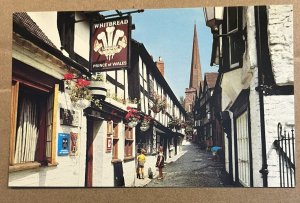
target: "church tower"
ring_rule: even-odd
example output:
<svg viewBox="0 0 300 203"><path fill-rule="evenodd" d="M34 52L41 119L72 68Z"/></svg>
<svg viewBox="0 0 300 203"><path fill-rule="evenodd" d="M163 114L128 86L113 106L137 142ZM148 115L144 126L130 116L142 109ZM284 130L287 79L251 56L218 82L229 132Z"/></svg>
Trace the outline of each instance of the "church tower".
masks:
<svg viewBox="0 0 300 203"><path fill-rule="evenodd" d="M196 25L195 23L194 28L193 45L192 52L192 56L190 74L190 79L189 88L186 88L185 95L184 107L187 112L192 112L195 99L196 99L197 92L199 92L200 85L200 81L202 81L202 77L200 61L199 49L198 45L198 41Z"/></svg>

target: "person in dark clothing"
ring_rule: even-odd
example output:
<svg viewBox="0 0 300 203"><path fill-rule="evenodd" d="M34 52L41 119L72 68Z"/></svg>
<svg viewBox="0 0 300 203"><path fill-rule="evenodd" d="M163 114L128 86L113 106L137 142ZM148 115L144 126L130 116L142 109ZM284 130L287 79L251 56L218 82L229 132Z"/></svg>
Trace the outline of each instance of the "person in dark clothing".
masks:
<svg viewBox="0 0 300 203"><path fill-rule="evenodd" d="M164 162L163 147L161 146L160 145L158 157L157 156L156 168L157 166L159 170L159 174L158 179L163 179L163 176L162 169L164 166Z"/></svg>

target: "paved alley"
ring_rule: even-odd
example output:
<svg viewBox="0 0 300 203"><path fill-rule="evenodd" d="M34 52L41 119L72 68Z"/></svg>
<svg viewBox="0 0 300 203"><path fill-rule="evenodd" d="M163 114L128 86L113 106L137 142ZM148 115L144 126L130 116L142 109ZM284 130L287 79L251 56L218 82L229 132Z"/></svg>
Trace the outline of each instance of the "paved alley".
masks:
<svg viewBox="0 0 300 203"><path fill-rule="evenodd" d="M183 155L175 161L166 164L164 168L164 179L160 180L154 179L144 187L231 187L223 170L223 166L220 162L212 160L212 153L204 150L200 150L198 146L188 142L183 146Z"/></svg>

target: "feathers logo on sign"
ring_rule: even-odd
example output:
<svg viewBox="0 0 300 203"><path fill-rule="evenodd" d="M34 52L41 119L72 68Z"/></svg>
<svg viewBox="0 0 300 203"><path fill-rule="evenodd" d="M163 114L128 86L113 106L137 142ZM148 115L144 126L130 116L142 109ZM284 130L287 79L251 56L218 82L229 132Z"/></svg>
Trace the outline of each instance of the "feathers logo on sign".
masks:
<svg viewBox="0 0 300 203"><path fill-rule="evenodd" d="M94 51L99 53L101 55L105 55L107 59L108 60L109 60L113 59L114 55L121 52L121 50L127 46L127 39L125 35L124 37L124 31L117 29L115 32L115 27L107 27L105 32L102 32L97 35L97 38L94 43Z"/></svg>

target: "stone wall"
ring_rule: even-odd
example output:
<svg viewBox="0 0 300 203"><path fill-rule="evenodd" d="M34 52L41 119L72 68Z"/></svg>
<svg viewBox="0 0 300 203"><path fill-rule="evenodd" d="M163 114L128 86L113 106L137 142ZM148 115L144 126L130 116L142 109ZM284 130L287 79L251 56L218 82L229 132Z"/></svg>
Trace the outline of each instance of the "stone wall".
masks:
<svg viewBox="0 0 300 203"><path fill-rule="evenodd" d="M294 82L294 67L293 56L294 58L293 51L293 5L275 5L273 6L268 6L267 9L268 20L269 26L268 24L269 40L269 47L273 71L276 84L280 85L293 84Z"/></svg>

